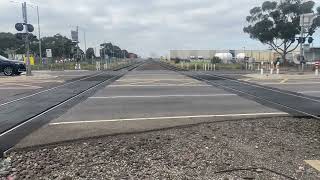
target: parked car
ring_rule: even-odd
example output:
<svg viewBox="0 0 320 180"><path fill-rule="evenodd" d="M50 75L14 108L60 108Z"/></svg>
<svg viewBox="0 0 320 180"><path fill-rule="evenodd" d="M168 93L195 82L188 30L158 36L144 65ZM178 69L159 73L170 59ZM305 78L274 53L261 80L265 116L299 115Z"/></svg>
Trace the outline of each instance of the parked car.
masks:
<svg viewBox="0 0 320 180"><path fill-rule="evenodd" d="M23 72L27 71L26 70L26 66L25 63L20 61L14 60L10 60L0 55L0 73L4 73L4 75L8 76L19 75Z"/></svg>

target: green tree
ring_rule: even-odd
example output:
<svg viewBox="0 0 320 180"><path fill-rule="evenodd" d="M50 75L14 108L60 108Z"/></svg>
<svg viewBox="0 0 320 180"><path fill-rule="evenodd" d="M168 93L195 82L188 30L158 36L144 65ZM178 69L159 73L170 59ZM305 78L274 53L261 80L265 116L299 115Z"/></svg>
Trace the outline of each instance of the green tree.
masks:
<svg viewBox="0 0 320 180"><path fill-rule="evenodd" d="M100 56L104 58L104 56L105 58L107 54L108 57L112 57L113 51L113 45L110 43L104 43L100 45L102 48L100 51Z"/></svg>
<svg viewBox="0 0 320 180"><path fill-rule="evenodd" d="M221 58L215 56L215 57L212 58L211 61L212 64L218 64L222 62Z"/></svg>
<svg viewBox="0 0 320 180"><path fill-rule="evenodd" d="M284 0L280 2L272 1L267 1L262 4L261 7L255 7L250 10L250 15L246 19L249 25L244 28L244 32L249 34L250 38L258 40L262 43L268 45L278 53L282 56L283 60L286 61L286 55L294 50L298 47L300 43L295 40L296 36L300 34L300 15L307 13L313 13L315 4L313 1L302 2L302 0ZM314 21L312 26L308 30L306 37L312 36L315 32L316 28L320 26L320 17L317 17ZM320 15L320 6L317 9L317 14Z"/></svg>
<svg viewBox="0 0 320 180"><path fill-rule="evenodd" d="M0 34L0 55L5 56L7 56L7 52L9 52L9 51L13 53L23 54L25 52L24 45L24 41L16 38L15 34L2 32Z"/></svg>
<svg viewBox="0 0 320 180"><path fill-rule="evenodd" d="M89 59L95 58L95 56L96 58L95 53L93 48L88 48L86 52L86 57Z"/></svg>
<svg viewBox="0 0 320 180"><path fill-rule="evenodd" d="M66 37L59 34L57 34L51 37L46 37L42 38L42 44L43 48L42 49L42 53L45 54L45 50L48 49L52 49L52 54L54 58L72 58L75 53L76 53L74 49L76 49L76 44L73 43L71 39L69 39Z"/></svg>
<svg viewBox="0 0 320 180"><path fill-rule="evenodd" d="M124 58L129 58L129 52L126 50L122 50L122 53L121 57Z"/></svg>
<svg viewBox="0 0 320 180"><path fill-rule="evenodd" d="M115 57L120 58L122 53L122 52L121 48L117 46L113 46L113 57Z"/></svg>
<svg viewBox="0 0 320 180"><path fill-rule="evenodd" d="M17 34L16 34L1 32L0 35L0 55L6 56L9 54L13 55L18 54L25 54L26 51L25 46L25 40L17 38ZM30 53L33 54L37 54L39 53L38 46L38 39L35 37L31 39L30 44Z"/></svg>

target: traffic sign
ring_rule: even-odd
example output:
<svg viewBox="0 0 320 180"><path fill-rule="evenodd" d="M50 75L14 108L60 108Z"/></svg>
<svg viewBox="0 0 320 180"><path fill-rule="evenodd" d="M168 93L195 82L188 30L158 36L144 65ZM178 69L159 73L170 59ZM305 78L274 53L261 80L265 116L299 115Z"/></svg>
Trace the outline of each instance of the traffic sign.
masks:
<svg viewBox="0 0 320 180"><path fill-rule="evenodd" d="M313 24L313 20L317 17L314 13L309 13L305 14L302 14L300 17L300 26L305 27L309 27Z"/></svg>
<svg viewBox="0 0 320 180"><path fill-rule="evenodd" d="M52 50L50 49L46 49L46 55L48 58L52 58Z"/></svg>

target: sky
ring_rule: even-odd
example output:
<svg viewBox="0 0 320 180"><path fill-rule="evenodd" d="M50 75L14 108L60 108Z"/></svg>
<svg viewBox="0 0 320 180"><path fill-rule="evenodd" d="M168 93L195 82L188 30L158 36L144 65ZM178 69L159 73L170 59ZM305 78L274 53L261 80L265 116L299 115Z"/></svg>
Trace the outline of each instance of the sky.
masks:
<svg viewBox="0 0 320 180"><path fill-rule="evenodd" d="M59 33L70 38L70 31L78 25L80 30L80 46L84 49L84 33L86 31L87 47L94 47L99 48L99 44L106 42L110 42L128 51L137 53L143 57L168 55L169 50L186 49L269 49L256 40L251 40L248 34L243 33L243 28L246 24L245 19L252 7L261 5L265 0L156 0L27 0L29 3L39 5L40 15L41 36L50 36ZM14 24L22 21L22 17L20 0L0 0L0 32L10 32L15 33ZM37 27L37 16L35 7L28 6L28 16L29 22ZM314 46L320 46L320 30L316 32ZM320 6L319 1L316 6Z"/></svg>

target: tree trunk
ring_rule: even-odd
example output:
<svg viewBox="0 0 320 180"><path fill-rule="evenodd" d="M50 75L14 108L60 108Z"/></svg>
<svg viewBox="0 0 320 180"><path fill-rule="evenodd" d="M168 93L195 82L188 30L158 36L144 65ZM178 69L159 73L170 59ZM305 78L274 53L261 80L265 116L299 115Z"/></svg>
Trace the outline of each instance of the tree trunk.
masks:
<svg viewBox="0 0 320 180"><path fill-rule="evenodd" d="M281 56L282 56L283 62L284 65L288 65L288 62L286 58L287 54L287 50L288 46L287 48L287 42L285 42L284 45L284 50Z"/></svg>
<svg viewBox="0 0 320 180"><path fill-rule="evenodd" d="M287 51L285 54L284 52L281 56L283 60L283 64L284 66L288 66L289 64L289 63L286 58L287 54Z"/></svg>

